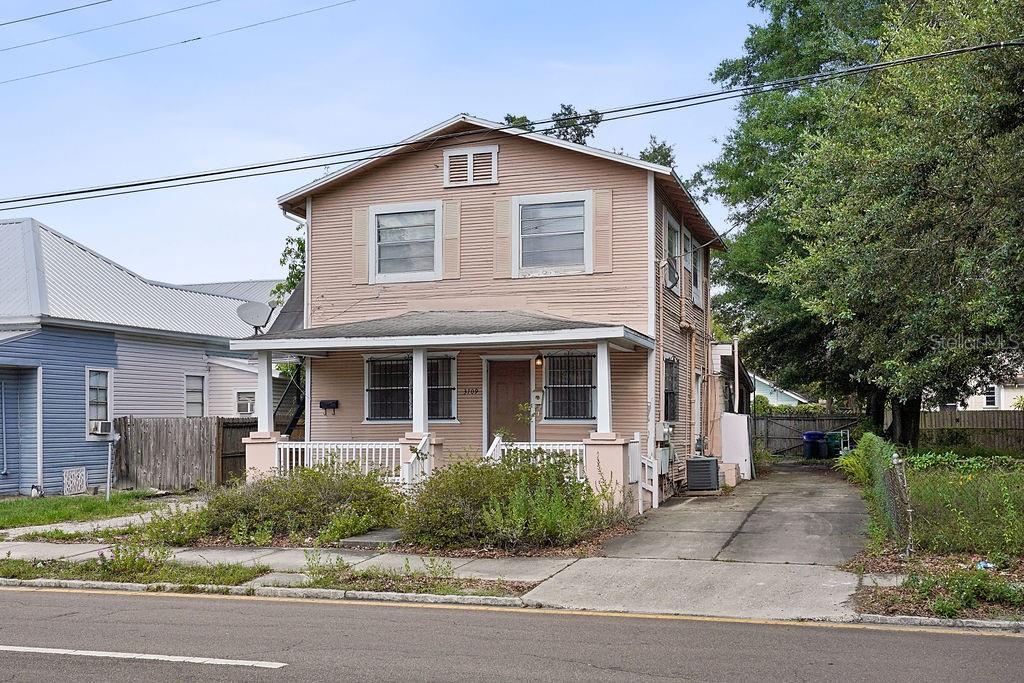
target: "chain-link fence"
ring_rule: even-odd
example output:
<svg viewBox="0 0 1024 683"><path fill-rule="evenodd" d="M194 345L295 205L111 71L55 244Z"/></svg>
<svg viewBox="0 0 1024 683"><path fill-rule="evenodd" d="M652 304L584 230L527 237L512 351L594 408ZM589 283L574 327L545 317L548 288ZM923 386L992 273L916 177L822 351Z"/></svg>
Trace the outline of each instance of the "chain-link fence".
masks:
<svg viewBox="0 0 1024 683"><path fill-rule="evenodd" d="M913 552L913 536L912 532L913 514L904 461L896 454L892 454L891 463L882 473L881 481L883 492L881 499L884 509L885 516L890 526L890 531L895 538L905 545L905 551L908 556Z"/></svg>

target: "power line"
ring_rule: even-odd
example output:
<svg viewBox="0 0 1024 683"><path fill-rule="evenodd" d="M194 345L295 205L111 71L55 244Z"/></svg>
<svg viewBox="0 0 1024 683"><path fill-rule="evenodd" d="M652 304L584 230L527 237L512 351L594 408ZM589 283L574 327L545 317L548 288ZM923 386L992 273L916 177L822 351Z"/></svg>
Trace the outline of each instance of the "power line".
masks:
<svg viewBox="0 0 1024 683"><path fill-rule="evenodd" d="M38 40L2 48L0 48L0 52L4 52L60 40L65 38L77 36L134 23L171 14L223 1L221 0L206 0L205 2L201 2L156 13L78 31L48 38Z"/></svg>
<svg viewBox="0 0 1024 683"><path fill-rule="evenodd" d="M0 23L0 27L6 26L64 13L110 2L113 0L98 0L89 3L66 8L45 13Z"/></svg>
<svg viewBox="0 0 1024 683"><path fill-rule="evenodd" d="M11 210L164 189L320 168L341 163L351 163L373 159L378 155L340 159L336 157L390 149L410 144L404 141L389 144L199 172L83 188L0 199L0 210ZM630 118L744 97L750 94L792 89L807 84L817 84L862 73L989 49L1024 46L1024 38L971 46L815 74L793 77L772 82L611 108L598 112L608 121ZM555 128L529 131L509 125L492 129L490 133L504 133L477 141L494 140L536 132L549 132ZM428 139L418 140L416 144L434 145L437 141L481 134L476 130L434 136ZM392 152L390 156L417 153L418 149ZM531 123L555 123L553 118ZM591 115L587 113L567 118L573 119ZM18 206L2 207L11 203ZM434 147L453 146L458 143Z"/></svg>
<svg viewBox="0 0 1024 683"><path fill-rule="evenodd" d="M99 64L141 55L206 39L210 39L253 28L353 3L357 0L345 0L321 6L306 10L220 31L202 36L197 36L177 41L90 61L57 68L0 81L0 85L4 85L78 69Z"/></svg>

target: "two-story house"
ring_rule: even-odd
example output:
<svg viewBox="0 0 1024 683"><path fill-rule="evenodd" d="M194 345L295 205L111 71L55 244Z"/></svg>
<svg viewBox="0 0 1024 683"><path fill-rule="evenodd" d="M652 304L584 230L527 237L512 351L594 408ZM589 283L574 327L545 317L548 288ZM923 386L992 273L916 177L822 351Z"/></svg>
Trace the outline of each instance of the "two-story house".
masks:
<svg viewBox="0 0 1024 683"><path fill-rule="evenodd" d="M232 349L257 351L263 387L277 353L302 356L306 362L308 435L318 446L278 445L272 462L269 393L257 392L260 433L252 437L252 466L281 466L281 452L315 461L310 454L372 441L378 448L399 442L428 443L440 463L494 450L496 432L520 441L611 453L617 480L631 475L620 471L617 452L625 443L648 455L670 440L677 458L661 483L683 480L682 459L706 430L707 411L701 389L709 368L708 249L722 249L722 241L671 168L462 114L279 198L283 210L306 221L308 253L302 328L233 341ZM588 453L588 469L598 466Z"/></svg>

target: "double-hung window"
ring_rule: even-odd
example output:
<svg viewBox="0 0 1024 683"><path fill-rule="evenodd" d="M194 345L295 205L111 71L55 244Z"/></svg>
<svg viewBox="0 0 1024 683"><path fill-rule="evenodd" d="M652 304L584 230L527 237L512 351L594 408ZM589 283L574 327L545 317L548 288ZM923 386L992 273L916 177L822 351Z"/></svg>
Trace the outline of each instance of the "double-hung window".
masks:
<svg viewBox="0 0 1024 683"><path fill-rule="evenodd" d="M678 362L676 359L669 357L664 360L664 384L663 391L664 397L663 420L670 422L678 421L678 391L679 385Z"/></svg>
<svg viewBox="0 0 1024 683"><path fill-rule="evenodd" d="M545 380L544 393L546 402L544 416L544 420L582 420L591 421L595 419L594 398L595 387L594 380L594 355L553 355L545 357Z"/></svg>
<svg viewBox="0 0 1024 683"><path fill-rule="evenodd" d="M394 358L370 358L366 360L365 380L366 388L366 405L365 420L370 421L407 421L411 419L412 383L412 361L410 357ZM455 398L456 390L456 362L453 356L439 356L427 358L428 420L453 420L457 419Z"/></svg>
<svg viewBox="0 0 1024 683"><path fill-rule="evenodd" d="M205 377L201 375L185 375L185 389L186 417L204 417L206 412Z"/></svg>
<svg viewBox="0 0 1024 683"><path fill-rule="evenodd" d="M109 421L111 417L111 371L107 369L94 369L88 368L86 372L87 435L87 439L108 438L109 433L100 429L95 423Z"/></svg>
<svg viewBox="0 0 1024 683"><path fill-rule="evenodd" d="M678 294L681 292L681 278L680 274L681 266L680 261L682 240L680 224L670 214L665 213L665 254L667 261L665 280L665 287Z"/></svg>
<svg viewBox="0 0 1024 683"><path fill-rule="evenodd" d="M692 289L692 300L695 305L699 307L703 307L703 284L702 279L703 257L703 249L699 248L696 238L692 242L693 251L692 258L691 283Z"/></svg>
<svg viewBox="0 0 1024 683"><path fill-rule="evenodd" d="M987 385L984 392L984 406L987 408L994 408L998 407L998 398L997 387L994 385Z"/></svg>
<svg viewBox="0 0 1024 683"><path fill-rule="evenodd" d="M372 254L370 268L371 282L403 282L441 279L441 201L430 201L404 204L381 205L371 206L368 213Z"/></svg>
<svg viewBox="0 0 1024 683"><path fill-rule="evenodd" d="M254 413L255 397L255 391L240 391L236 393L236 413L240 416L249 416Z"/></svg>
<svg viewBox="0 0 1024 683"><path fill-rule="evenodd" d="M593 218L592 195L589 191L515 197L512 202L513 238L514 247L513 276L520 277L588 273L593 271L592 256L592 234Z"/></svg>

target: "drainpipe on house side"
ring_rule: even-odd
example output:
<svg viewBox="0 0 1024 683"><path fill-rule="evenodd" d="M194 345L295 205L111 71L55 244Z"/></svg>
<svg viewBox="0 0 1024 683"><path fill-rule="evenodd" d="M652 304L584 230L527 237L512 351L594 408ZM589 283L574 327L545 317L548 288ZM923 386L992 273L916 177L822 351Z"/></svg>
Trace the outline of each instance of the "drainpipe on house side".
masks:
<svg viewBox="0 0 1024 683"><path fill-rule="evenodd" d="M740 368L738 336L734 335L732 339L733 373L734 373L733 382L733 412L739 415L740 411Z"/></svg>

